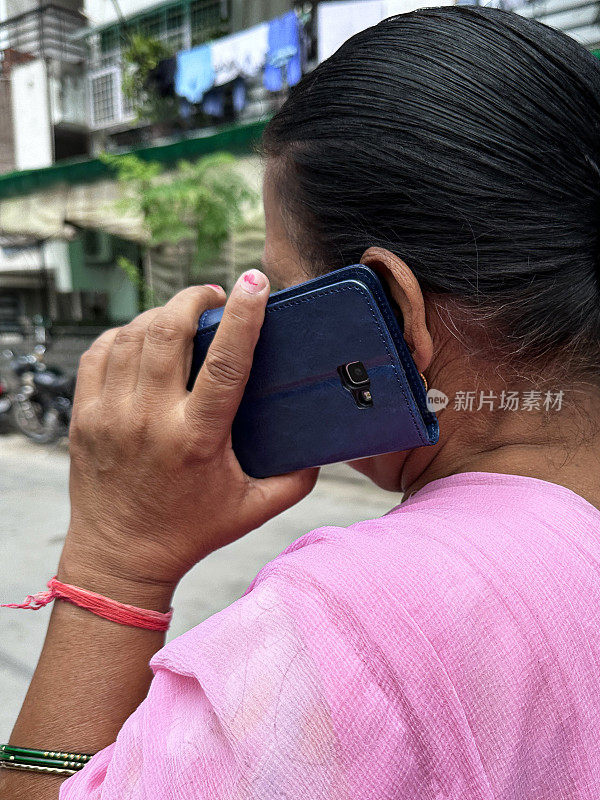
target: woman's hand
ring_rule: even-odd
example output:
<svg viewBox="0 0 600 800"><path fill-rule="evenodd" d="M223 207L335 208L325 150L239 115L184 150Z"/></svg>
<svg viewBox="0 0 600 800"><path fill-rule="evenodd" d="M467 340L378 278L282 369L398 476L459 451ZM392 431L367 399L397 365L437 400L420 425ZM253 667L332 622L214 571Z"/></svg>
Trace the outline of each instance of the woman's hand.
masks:
<svg viewBox="0 0 600 800"><path fill-rule="evenodd" d="M267 277L254 269L237 280L192 392L185 390L191 364L192 344L199 317L204 310L222 305L226 297L222 289L205 286L187 288L162 307L145 312L124 327L109 330L99 337L81 359L70 431L71 472L70 477L71 521L58 575L60 579L71 583L92 576L86 588L98 590L115 579L136 585L173 587L186 571L211 552L235 540L302 499L315 484L318 468L265 479L252 479L243 472L231 447L231 426L245 388L269 293Z"/></svg>

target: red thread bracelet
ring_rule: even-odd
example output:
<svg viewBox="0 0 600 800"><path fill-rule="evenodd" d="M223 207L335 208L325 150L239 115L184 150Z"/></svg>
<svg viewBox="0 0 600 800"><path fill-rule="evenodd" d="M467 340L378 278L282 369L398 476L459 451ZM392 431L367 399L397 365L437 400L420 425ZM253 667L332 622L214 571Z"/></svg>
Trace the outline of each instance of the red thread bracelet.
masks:
<svg viewBox="0 0 600 800"><path fill-rule="evenodd" d="M18 604L1 604L1 607L37 610L56 599L63 599L102 617L117 623L151 630L166 631L169 627L172 616L172 609L165 613L140 608L130 605L121 603L93 592L61 582L55 576L48 581L49 591L39 592L33 595L28 595L24 603Z"/></svg>

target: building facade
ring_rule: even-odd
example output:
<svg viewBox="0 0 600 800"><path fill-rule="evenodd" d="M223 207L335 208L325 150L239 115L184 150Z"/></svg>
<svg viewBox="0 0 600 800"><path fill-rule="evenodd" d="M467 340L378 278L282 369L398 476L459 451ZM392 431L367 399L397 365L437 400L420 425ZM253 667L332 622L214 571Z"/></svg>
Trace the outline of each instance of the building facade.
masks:
<svg viewBox="0 0 600 800"><path fill-rule="evenodd" d="M215 119L201 112L158 121L141 117L124 91L125 50L135 35L159 41L165 55L173 56L178 52L246 29L292 9L290 0L178 0L158 3L151 0L88 0L84 3L62 0L51 3L0 1L0 36L5 78L0 89L0 103L9 113L0 113L0 164L4 172L30 170L52 171L52 165L75 158L92 158L100 152L171 144L217 131L224 123L241 125L272 110L260 81L250 86L244 112ZM117 264L122 256L143 268L142 249L138 241L101 229L69 224L53 231L52 226L32 224L28 214L19 215L20 230L2 220L0 216L0 289L14 318L25 319L38 312L57 322L92 322L112 324L127 320L138 311L139 295ZM146 257L154 262L156 279L165 292L179 288L169 277L170 262L162 249ZM39 203L39 212L49 208L47 195ZM91 224L102 224L103 214L96 214ZM69 237L60 237L62 228L69 228Z"/></svg>
<svg viewBox="0 0 600 800"><path fill-rule="evenodd" d="M215 121L201 114L176 115L161 120L161 124L140 118L124 88L124 53L133 35L150 37L161 43L167 56L175 56L179 51L188 50L206 42L239 32L278 16L295 7L306 7L307 14L316 3L296 3L291 0L174 0L157 4L151 0L132 0L120 4L121 16L117 15L114 7L99 0L87 0L86 10L92 25L80 35L86 43L88 56L88 117L93 151L150 143L154 140L186 135L212 125ZM244 112L235 116L241 122L257 118L274 107L257 80L248 86L250 98Z"/></svg>
<svg viewBox="0 0 600 800"><path fill-rule="evenodd" d="M237 37L293 10L301 24L302 71L306 73L354 33L391 15L431 4L423 0L160 0L0 0L0 173L10 173L3 181L0 174L0 326L41 313L49 319L77 323L115 324L131 317L139 308L139 294L118 265L121 256L146 269L151 261L163 296L179 288L176 271L165 247L149 254L143 242L124 226L109 227L103 205L108 176L95 156L104 151L125 152L132 149L148 159L175 160L179 152L200 154L211 141L246 156L244 163L256 184L257 161L251 162L252 137L248 132L257 120L266 120L284 101L288 83L267 87L262 71L243 76L244 103L235 103L233 93L220 96L210 106L200 97L192 101L170 94L158 114L143 113L127 88L132 40L155 42L161 53L161 66L208 44L235 51ZM561 29L600 55L600 0L483 0L482 5L497 5ZM256 214L243 236L231 242L216 270L226 283L241 269L256 263L261 249L262 223Z"/></svg>

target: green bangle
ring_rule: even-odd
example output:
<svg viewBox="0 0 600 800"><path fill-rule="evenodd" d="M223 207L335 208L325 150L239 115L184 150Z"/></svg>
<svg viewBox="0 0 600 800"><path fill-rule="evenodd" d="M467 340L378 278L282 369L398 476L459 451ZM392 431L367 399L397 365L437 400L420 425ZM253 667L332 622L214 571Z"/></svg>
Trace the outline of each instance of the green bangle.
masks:
<svg viewBox="0 0 600 800"><path fill-rule="evenodd" d="M27 757L29 756L17 756L4 754L0 756L0 764L21 764L33 766L55 767L59 767L78 770L83 768L84 763L80 762L65 760L61 760Z"/></svg>
<svg viewBox="0 0 600 800"><path fill-rule="evenodd" d="M76 774L77 770L68 769L56 767L48 767L11 763L0 761L0 769L16 770L27 771L36 773L53 774L69 776Z"/></svg>
<svg viewBox="0 0 600 800"><path fill-rule="evenodd" d="M0 747L0 763L5 763L9 762L13 764L20 763L31 765L48 766L52 765L77 769L81 769L93 755L87 754L58 751L45 751L28 748L21 748L5 744Z"/></svg>

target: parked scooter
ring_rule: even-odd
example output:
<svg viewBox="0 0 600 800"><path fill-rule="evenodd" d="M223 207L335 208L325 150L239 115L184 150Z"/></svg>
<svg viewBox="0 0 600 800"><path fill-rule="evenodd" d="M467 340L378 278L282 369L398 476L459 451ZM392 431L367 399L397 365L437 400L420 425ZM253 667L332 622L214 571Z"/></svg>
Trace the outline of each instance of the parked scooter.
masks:
<svg viewBox="0 0 600 800"><path fill-rule="evenodd" d="M5 387L13 425L26 436L36 442L44 444L54 442L67 434L71 416L75 384L75 376L66 376L60 368L47 366L44 362L46 350L46 335L36 331L36 338L38 342L29 355L17 356L10 350L4 351L5 366L2 372L2 382Z"/></svg>

